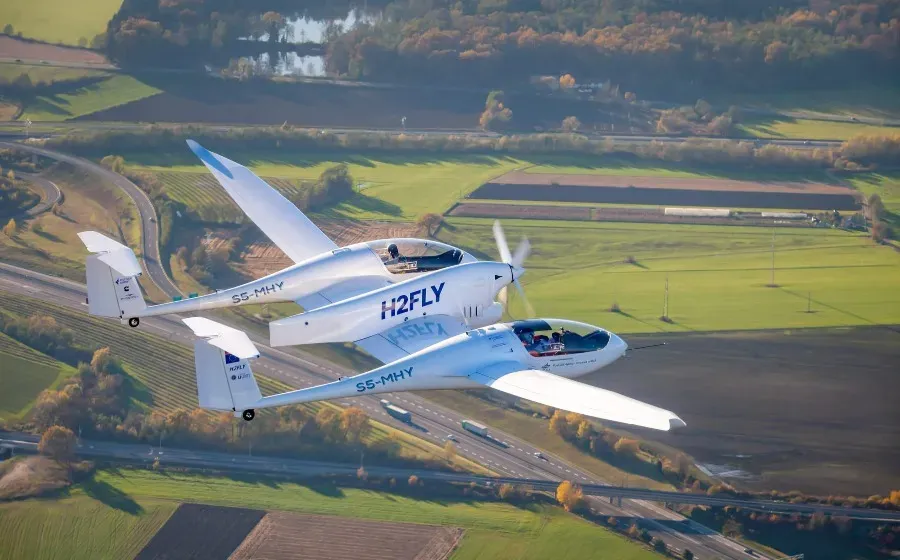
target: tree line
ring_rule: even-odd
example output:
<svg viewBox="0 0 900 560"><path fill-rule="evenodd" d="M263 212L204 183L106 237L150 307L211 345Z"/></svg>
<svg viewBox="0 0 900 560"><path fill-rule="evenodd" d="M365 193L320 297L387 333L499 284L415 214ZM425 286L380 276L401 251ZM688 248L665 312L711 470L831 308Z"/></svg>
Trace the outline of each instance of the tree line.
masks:
<svg viewBox="0 0 900 560"><path fill-rule="evenodd" d="M897 83L897 74L888 70L897 64L900 47L900 4L897 0L855 1L821 0L807 6L766 3L771 8L749 15L735 3L705 7L703 2L666 1L631 3L612 1L597 2L587 0L496 3L490 0L445 1L399 0L388 5L385 18L372 25L359 26L328 42L327 69L349 77L403 82L494 85L526 83L532 75L572 73L593 80L610 78L631 90L671 95L675 88L759 91L845 86L848 80Z"/></svg>

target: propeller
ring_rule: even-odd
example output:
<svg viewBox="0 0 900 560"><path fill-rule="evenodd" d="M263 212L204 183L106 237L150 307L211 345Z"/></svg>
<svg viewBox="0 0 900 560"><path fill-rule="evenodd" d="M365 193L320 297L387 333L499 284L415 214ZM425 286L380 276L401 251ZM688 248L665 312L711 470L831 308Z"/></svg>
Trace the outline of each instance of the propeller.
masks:
<svg viewBox="0 0 900 560"><path fill-rule="evenodd" d="M495 220L493 227L493 232L501 259L501 261L511 266L513 273L513 283L521 297L529 317L535 317L534 310L526 296L522 287L517 279L526 271L522 266L530 253L531 246L529 241L525 236L516 248L515 253L511 253L508 246L505 235L499 220ZM498 298L503 307L508 311L507 303L508 303L507 285L502 288L498 294Z"/></svg>

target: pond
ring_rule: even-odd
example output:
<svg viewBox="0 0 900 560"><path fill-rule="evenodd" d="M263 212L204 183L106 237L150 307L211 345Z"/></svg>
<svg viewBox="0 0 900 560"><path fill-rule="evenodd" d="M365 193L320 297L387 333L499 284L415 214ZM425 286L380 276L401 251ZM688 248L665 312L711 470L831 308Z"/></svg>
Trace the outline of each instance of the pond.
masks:
<svg viewBox="0 0 900 560"><path fill-rule="evenodd" d="M299 43L306 42L323 43L328 36L350 30L362 23L373 23L379 20L381 16L381 11L368 11L354 7L344 18L322 20L300 17L288 20L287 24L291 31L287 34L295 42ZM272 66L274 75L317 76L326 76L324 56L301 56L294 52L283 52L272 65L268 52L255 57L250 57L252 61ZM259 40L268 41L268 35L262 35Z"/></svg>

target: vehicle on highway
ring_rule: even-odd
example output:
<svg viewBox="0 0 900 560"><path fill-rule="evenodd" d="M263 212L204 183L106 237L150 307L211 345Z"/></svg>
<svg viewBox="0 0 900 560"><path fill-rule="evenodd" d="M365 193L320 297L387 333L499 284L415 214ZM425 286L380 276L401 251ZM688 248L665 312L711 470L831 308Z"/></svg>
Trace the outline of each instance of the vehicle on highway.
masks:
<svg viewBox="0 0 900 560"><path fill-rule="evenodd" d="M452 434L448 434L445 439L448 441L457 442L458 442L458 438Z"/></svg>
<svg viewBox="0 0 900 560"><path fill-rule="evenodd" d="M616 393L572 380L604 367L620 358L628 346L619 336L595 326L561 319L537 319L498 323L474 329L431 315L412 319L398 326L390 326L372 337L370 325L363 323L355 331L344 329L339 342L360 342L360 336L379 342L362 347L385 365L361 374L313 387L262 397L249 363L261 353L244 332L202 317L181 319L195 332L195 364L200 408L231 411L249 421L255 417L255 410L286 405L402 391L489 388L538 403L600 419L666 431L683 427L685 423L674 413ZM461 425L469 431L487 436L485 427L466 419Z"/></svg>
<svg viewBox="0 0 900 560"><path fill-rule="evenodd" d="M511 283L525 297L518 280L525 271L523 264L531 249L527 238L511 253L499 222L494 224L494 234L503 262L481 261L460 249L434 240L406 238L383 239L339 247L292 203L246 168L189 140L190 147L255 224L296 263L291 267L245 284L203 296L147 307L137 282L142 270L131 249L95 231L82 232L78 235L91 253L86 262L89 310L92 315L118 318L137 328L141 317L274 302L295 302L306 312L270 323L271 344L275 346L328 342L343 338L350 332L358 335L364 324L369 327L368 337L418 317L444 316L447 324L432 320L415 331L408 328L397 332L398 339L419 338L463 324L470 327L488 326L500 320L505 307L507 286Z"/></svg>
<svg viewBox="0 0 900 560"><path fill-rule="evenodd" d="M461 423L462 428L466 430L482 437L487 437L488 433L487 431L487 427L481 424L474 422L470 420L463 420Z"/></svg>
<svg viewBox="0 0 900 560"><path fill-rule="evenodd" d="M408 423L412 423L412 416L410 412L395 405L386 400L383 399L380 401L382 406L389 415L403 422ZM339 381L343 379L339 377Z"/></svg>

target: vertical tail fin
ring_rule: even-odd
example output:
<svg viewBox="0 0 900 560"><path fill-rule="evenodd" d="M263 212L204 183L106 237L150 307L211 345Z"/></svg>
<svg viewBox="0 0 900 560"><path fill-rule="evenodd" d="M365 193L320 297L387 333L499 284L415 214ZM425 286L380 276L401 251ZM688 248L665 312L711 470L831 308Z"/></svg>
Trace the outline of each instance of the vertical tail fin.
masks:
<svg viewBox="0 0 900 560"><path fill-rule="evenodd" d="M125 246L99 233L90 231L78 234L88 250L95 253L86 259L86 270L89 310L92 315L107 317L127 318L135 316L146 307L137 278L142 274L140 266L132 250Z"/></svg>
<svg viewBox="0 0 900 560"><path fill-rule="evenodd" d="M199 407L207 409L229 411L242 411L253 408L262 397L248 360L259 356L259 352L244 332L201 317L182 319L199 338L195 343L195 369L197 381Z"/></svg>

